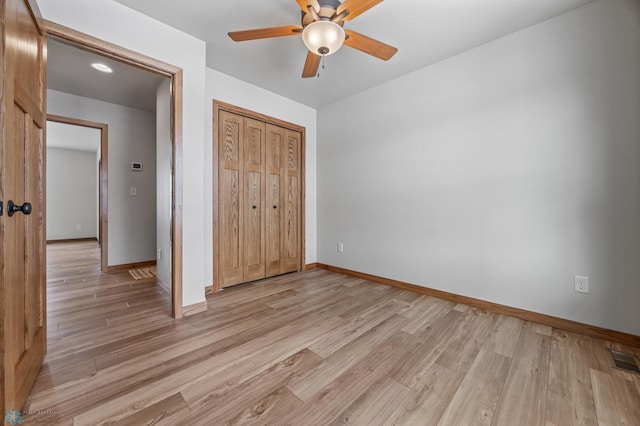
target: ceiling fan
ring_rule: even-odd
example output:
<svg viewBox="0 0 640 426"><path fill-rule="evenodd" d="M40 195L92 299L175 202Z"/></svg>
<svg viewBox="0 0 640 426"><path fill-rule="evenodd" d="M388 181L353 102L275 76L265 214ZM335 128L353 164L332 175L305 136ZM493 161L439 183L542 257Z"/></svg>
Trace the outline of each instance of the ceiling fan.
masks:
<svg viewBox="0 0 640 426"><path fill-rule="evenodd" d="M302 77L306 78L316 76L322 57L335 53L343 44L383 60L388 60L397 52L397 48L386 44L349 29L343 30L344 22L355 18L384 0L344 0L341 4L340 0L296 0L302 11L301 26L293 25L232 32L227 33L236 42L268 38L288 36L302 34L303 41L309 50L303 70Z"/></svg>

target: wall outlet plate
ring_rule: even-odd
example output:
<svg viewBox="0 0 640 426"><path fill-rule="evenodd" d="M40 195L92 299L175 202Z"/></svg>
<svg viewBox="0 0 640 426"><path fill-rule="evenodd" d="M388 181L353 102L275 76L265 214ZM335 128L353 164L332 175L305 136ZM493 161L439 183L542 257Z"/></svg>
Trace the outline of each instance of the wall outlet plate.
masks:
<svg viewBox="0 0 640 426"><path fill-rule="evenodd" d="M337 246L337 250L339 253L343 253L344 251L344 246L342 242L338 242Z"/></svg>
<svg viewBox="0 0 640 426"><path fill-rule="evenodd" d="M589 278L585 276L575 276L574 279L574 290L575 292L584 293L589 293Z"/></svg>

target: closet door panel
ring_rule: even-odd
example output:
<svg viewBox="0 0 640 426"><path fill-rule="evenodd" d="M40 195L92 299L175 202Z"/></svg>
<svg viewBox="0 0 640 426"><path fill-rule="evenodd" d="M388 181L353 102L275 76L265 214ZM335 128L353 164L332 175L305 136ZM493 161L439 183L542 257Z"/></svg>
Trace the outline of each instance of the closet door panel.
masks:
<svg viewBox="0 0 640 426"><path fill-rule="evenodd" d="M266 189L265 168L265 123L245 117L244 157L245 161L244 168L245 194L246 202L244 210L244 229L243 227L245 258L244 282L265 278L265 202L263 195Z"/></svg>
<svg viewBox="0 0 640 426"><path fill-rule="evenodd" d="M267 175L266 210L266 276L272 276L282 273L282 253L283 249L282 238L282 232L284 216L282 215L283 195L281 190L283 179L283 157L284 129L273 125L267 124L267 143L266 166Z"/></svg>
<svg viewBox="0 0 640 426"><path fill-rule="evenodd" d="M285 130L285 165L284 210L284 217L283 240L284 244L283 263L283 272L290 272L302 269L301 242L301 204L302 200L300 195L301 164L301 133L289 130Z"/></svg>
<svg viewBox="0 0 640 426"><path fill-rule="evenodd" d="M243 187L243 172L242 163L243 151L241 147L244 136L244 118L221 110L219 129L219 149L220 167L219 171L220 203L219 211L220 221L220 243L221 287L237 284L243 281L244 251L242 233L242 214L244 202Z"/></svg>

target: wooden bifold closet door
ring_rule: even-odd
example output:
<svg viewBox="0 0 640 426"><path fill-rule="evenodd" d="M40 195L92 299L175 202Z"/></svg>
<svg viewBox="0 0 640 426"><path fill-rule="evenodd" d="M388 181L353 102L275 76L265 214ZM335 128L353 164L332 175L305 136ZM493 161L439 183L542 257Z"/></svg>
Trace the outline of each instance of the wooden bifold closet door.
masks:
<svg viewBox="0 0 640 426"><path fill-rule="evenodd" d="M214 222L217 245L217 289L302 269L302 226L303 130L283 126L281 122L257 114L252 117L249 111L231 111L214 107L217 121L217 166L218 174L217 227Z"/></svg>

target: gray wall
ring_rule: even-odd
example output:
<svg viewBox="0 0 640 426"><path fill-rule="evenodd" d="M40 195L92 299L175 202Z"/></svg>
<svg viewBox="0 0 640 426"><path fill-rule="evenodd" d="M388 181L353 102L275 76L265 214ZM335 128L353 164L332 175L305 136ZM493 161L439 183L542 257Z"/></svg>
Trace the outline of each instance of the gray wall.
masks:
<svg viewBox="0 0 640 426"><path fill-rule="evenodd" d="M165 289L169 290L171 286L171 206L172 200L171 196L172 182L171 170L172 152L172 147L170 129L170 81L168 78L158 86L156 100L156 186L157 190L156 209L156 228L157 268L157 276Z"/></svg>
<svg viewBox="0 0 640 426"><path fill-rule="evenodd" d="M325 263L640 335L640 39L640 3L633 0L601 0L321 109L318 114L318 261ZM575 274L590 276L591 294L575 294L572 281ZM337 253L336 244L344 241L344 254Z"/></svg>
<svg viewBox="0 0 640 426"><path fill-rule="evenodd" d="M47 103L48 113L108 124L108 265L125 264L156 259L156 160L155 113L131 108L50 90L47 90ZM131 171L131 161L143 161L143 172ZM130 187L137 187L137 196L130 196Z"/></svg>
<svg viewBox="0 0 640 426"><path fill-rule="evenodd" d="M98 216L98 178L97 153L93 152L54 148L47 148L47 174L46 178L47 202L47 240L75 239L84 238L98 238L97 224ZM99 143L100 135L98 130L97 138Z"/></svg>

